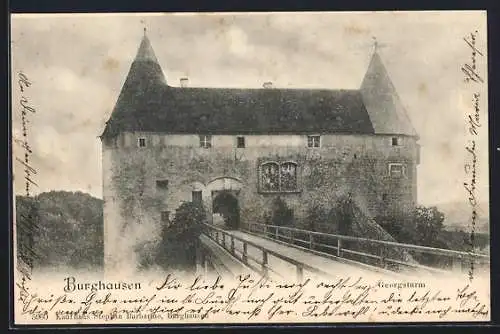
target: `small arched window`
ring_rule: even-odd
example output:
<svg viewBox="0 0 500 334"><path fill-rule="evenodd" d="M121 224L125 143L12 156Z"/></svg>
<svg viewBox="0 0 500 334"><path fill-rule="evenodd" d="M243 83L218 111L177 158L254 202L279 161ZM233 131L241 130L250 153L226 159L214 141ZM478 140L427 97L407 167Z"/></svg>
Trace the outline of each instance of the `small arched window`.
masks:
<svg viewBox="0 0 500 334"><path fill-rule="evenodd" d="M260 182L262 192L294 192L298 190L297 173L297 164L293 162L285 162L281 163L273 162L266 162L261 165Z"/></svg>

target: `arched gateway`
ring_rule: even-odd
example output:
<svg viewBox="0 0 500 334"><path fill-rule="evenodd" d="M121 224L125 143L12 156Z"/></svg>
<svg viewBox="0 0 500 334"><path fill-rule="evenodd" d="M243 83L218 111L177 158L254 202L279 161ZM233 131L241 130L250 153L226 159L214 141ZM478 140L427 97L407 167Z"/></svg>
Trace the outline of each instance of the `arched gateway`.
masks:
<svg viewBox="0 0 500 334"><path fill-rule="evenodd" d="M242 186L241 180L231 177L219 177L208 183L207 190L211 192L212 206L212 214L217 214L221 216L224 221L224 227L232 229L238 229L240 222L240 209L238 196Z"/></svg>
<svg viewBox="0 0 500 334"><path fill-rule="evenodd" d="M240 220L238 199L232 193L225 191L216 193L213 199L213 205L212 209L214 214L220 214L223 218L225 223L225 227L232 229L237 229L239 226Z"/></svg>

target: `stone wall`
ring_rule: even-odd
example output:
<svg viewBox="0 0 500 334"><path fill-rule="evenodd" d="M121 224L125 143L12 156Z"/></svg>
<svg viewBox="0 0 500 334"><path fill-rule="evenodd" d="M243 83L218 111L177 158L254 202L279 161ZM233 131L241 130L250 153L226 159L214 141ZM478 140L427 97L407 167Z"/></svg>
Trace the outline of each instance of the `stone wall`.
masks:
<svg viewBox="0 0 500 334"><path fill-rule="evenodd" d="M293 209L297 224L304 225L307 209L314 204L332 205L340 195L351 193L355 201L368 216L383 214L395 209L414 206L416 199L416 168L418 161L418 147L414 139L409 137L400 137L400 146L392 146L392 136L346 135L322 135L320 148L307 148L307 136L295 135L267 136L245 136L246 148L236 148L236 136L213 136L211 149L200 148L198 135L165 135L146 133L126 133L111 141L103 141L103 168L105 239L105 252L109 261L116 258L115 254L120 251L123 257L132 257L151 246L159 237L162 211L169 211L172 219L177 207L184 201L191 201L192 191L201 191L207 212L211 212L212 192L225 189L232 191L238 198L242 225L248 222L261 222L265 212L271 210L272 200L278 195ZM277 161L294 161L298 166L299 191L294 193L276 194L263 193L258 190L259 164L270 160ZM399 178L389 177L388 163L402 163L406 165L406 176ZM139 147L138 138L146 138L146 147ZM158 186L156 181L164 181L163 186Z"/></svg>

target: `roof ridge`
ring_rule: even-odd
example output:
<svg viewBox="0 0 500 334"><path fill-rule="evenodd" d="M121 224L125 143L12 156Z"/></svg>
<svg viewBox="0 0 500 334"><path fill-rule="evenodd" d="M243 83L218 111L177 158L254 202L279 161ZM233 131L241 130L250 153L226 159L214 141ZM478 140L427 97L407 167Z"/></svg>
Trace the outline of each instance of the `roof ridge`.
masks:
<svg viewBox="0 0 500 334"><path fill-rule="evenodd" d="M166 88L182 90L193 90L197 89L212 90L241 90L264 91L323 91L330 92L328 91L335 92L341 91L350 92L358 92L361 90L358 88L312 88L290 87L263 88L255 87L217 87L197 86L185 87L173 86L167 85L165 85Z"/></svg>

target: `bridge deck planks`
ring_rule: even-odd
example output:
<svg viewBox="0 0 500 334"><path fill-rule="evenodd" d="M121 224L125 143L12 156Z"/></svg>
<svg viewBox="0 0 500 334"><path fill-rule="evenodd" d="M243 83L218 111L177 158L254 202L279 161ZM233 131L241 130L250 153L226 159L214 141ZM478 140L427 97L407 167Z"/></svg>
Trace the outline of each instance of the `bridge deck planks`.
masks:
<svg viewBox="0 0 500 334"><path fill-rule="evenodd" d="M347 276L363 277L372 276L379 270L359 264L346 263L339 259L337 260L314 254L308 251L297 248L292 246L288 246L269 239L237 230L227 231L226 232L235 236L254 243L263 248L286 256L302 264L305 264L327 273L328 276L336 276L334 277L349 275ZM268 261L269 265L275 272L282 273L288 272L295 269L295 266L269 254ZM263 253L252 246L248 246L248 255L260 259ZM386 276L398 277L397 274L384 271L381 275ZM242 248L241 243L237 242L234 247Z"/></svg>
<svg viewBox="0 0 500 334"><path fill-rule="evenodd" d="M200 240L204 246L212 253L215 259L217 259L217 263L213 263L220 275L230 274L233 275L248 273L253 272L240 261L234 257L222 247L214 241L205 235L201 235Z"/></svg>

